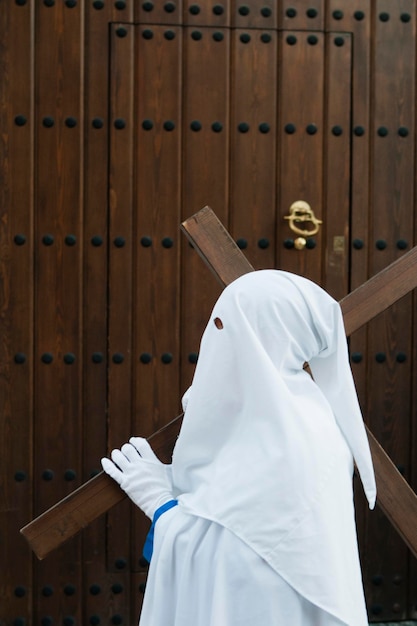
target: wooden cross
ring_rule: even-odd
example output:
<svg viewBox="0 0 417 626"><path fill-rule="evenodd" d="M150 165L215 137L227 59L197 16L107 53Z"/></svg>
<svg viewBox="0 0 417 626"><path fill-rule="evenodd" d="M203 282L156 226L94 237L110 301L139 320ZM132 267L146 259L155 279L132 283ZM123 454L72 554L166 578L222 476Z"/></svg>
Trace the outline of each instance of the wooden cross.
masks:
<svg viewBox="0 0 417 626"><path fill-rule="evenodd" d="M20 530L40 560L127 496L107 474L103 471ZM417 286L417 246L340 301L347 335L349 335ZM197 251L223 285L227 285L240 276L254 269L226 230L209 207L206 207L182 223L181 227ZM397 469L371 432L367 429L375 470L378 492L377 503L413 553L417 558L417 496ZM163 462L170 462L174 445L180 430L183 415L180 415L149 438L156 453Z"/></svg>

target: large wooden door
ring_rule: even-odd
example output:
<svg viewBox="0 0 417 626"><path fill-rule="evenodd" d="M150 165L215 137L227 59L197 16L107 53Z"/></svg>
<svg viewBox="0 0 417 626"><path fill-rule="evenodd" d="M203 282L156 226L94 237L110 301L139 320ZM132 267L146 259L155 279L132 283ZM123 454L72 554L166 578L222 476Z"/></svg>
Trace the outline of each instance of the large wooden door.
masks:
<svg viewBox="0 0 417 626"><path fill-rule="evenodd" d="M228 28L123 23L111 25L109 200L109 379L108 383L109 449L134 433L148 435L169 420L178 408L178 400L190 382L197 358L200 336L220 289L179 231L179 222L209 203L256 268L278 267L310 277L340 299L349 291L349 275L351 72L351 35L344 33ZM132 519L132 535L125 532L130 506L126 503L108 517L108 563L115 563L132 550L131 568L144 577L138 558L144 538L144 520L136 513ZM287 218L292 204L299 200L306 201L322 224L314 236L307 235L300 246ZM297 223L310 233L314 222Z"/></svg>

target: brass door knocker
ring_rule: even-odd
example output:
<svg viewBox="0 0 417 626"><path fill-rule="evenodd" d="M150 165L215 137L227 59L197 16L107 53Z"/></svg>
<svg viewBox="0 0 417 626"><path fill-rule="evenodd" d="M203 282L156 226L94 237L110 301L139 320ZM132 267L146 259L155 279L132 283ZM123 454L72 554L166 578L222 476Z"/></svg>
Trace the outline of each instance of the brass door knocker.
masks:
<svg viewBox="0 0 417 626"><path fill-rule="evenodd" d="M289 215L283 217L284 219L289 220L289 225L292 231L298 235L300 235L294 242L294 246L298 249L303 249L306 244L306 237L310 237L318 233L320 225L324 222L315 217L314 213L310 206L306 201L298 200L291 205Z"/></svg>

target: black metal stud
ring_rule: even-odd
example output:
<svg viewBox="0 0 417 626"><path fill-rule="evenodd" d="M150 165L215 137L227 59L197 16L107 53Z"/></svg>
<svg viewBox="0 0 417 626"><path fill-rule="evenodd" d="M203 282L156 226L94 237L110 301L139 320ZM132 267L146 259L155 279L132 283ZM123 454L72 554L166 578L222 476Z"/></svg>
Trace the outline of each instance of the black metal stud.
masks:
<svg viewBox="0 0 417 626"><path fill-rule="evenodd" d="M310 35L307 37L307 41L309 45L316 45L318 42L318 37L315 35Z"/></svg>
<svg viewBox="0 0 417 626"><path fill-rule="evenodd" d="M124 247L126 243L126 242L125 238L121 236L116 236L118 237L115 237L113 242L115 247L120 248Z"/></svg>
<svg viewBox="0 0 417 626"><path fill-rule="evenodd" d="M67 596L72 596L76 593L76 589L74 585L70 584L66 584L64 587L64 594Z"/></svg>
<svg viewBox="0 0 417 626"><path fill-rule="evenodd" d="M55 4L55 0L44 0L44 5L50 8L51 6L52 8Z"/></svg>
<svg viewBox="0 0 417 626"><path fill-rule="evenodd" d="M149 353L145 353L147 352L140 354L140 359L141 363L145 364L149 364L150 363L152 359L152 355Z"/></svg>
<svg viewBox="0 0 417 626"><path fill-rule="evenodd" d="M15 472L14 477L15 481L18 482L23 482L25 481L27 476L25 472L21 470L19 470Z"/></svg>
<svg viewBox="0 0 417 626"><path fill-rule="evenodd" d="M65 364L70 365L74 363L76 359L75 355L72 353L66 353L63 358Z"/></svg>
<svg viewBox="0 0 417 626"><path fill-rule="evenodd" d="M111 590L113 594L119 594L123 592L123 586L119 583L115 583L111 586Z"/></svg>
<svg viewBox="0 0 417 626"><path fill-rule="evenodd" d="M260 11L261 15L266 18L270 17L272 15L272 11L270 7L262 7Z"/></svg>
<svg viewBox="0 0 417 626"><path fill-rule="evenodd" d="M294 247L294 240L292 239L288 239L284 240L283 244L286 249L293 249Z"/></svg>
<svg viewBox="0 0 417 626"><path fill-rule="evenodd" d="M152 238L149 236L143 236L140 241L142 246L145 247L150 247L152 244Z"/></svg>
<svg viewBox="0 0 417 626"><path fill-rule="evenodd" d="M142 37L146 40L151 40L153 37L153 31L149 29L144 29L142 33Z"/></svg>
<svg viewBox="0 0 417 626"><path fill-rule="evenodd" d="M396 356L396 361L399 363L403 363L407 360L407 356L406 353L402 352L398 352Z"/></svg>
<svg viewBox="0 0 417 626"><path fill-rule="evenodd" d="M358 352L354 352L351 356L351 359L353 363L357 364L361 362L363 358L362 353Z"/></svg>
<svg viewBox="0 0 417 626"><path fill-rule="evenodd" d="M383 352L379 352L375 354L375 358L376 362L381 363L382 363L386 361L386 354Z"/></svg>
<svg viewBox="0 0 417 626"><path fill-rule="evenodd" d="M345 41L345 39L341 36L336 36L334 40L334 44L338 47L342 47L344 45Z"/></svg>
<svg viewBox="0 0 417 626"><path fill-rule="evenodd" d="M103 362L104 358L103 354L100 352L94 352L91 358L93 363L95 364L99 364Z"/></svg>
<svg viewBox="0 0 417 626"><path fill-rule="evenodd" d="M116 0L116 3L115 1L114 5L117 10L124 10L126 7L126 2L122 0Z"/></svg>
<svg viewBox="0 0 417 626"><path fill-rule="evenodd" d="M171 120L167 120L164 124L163 126L164 130L165 130L169 132L173 131L175 128L175 123Z"/></svg>
<svg viewBox="0 0 417 626"><path fill-rule="evenodd" d="M259 125L259 131L264 134L268 133L270 131L270 127L268 123L264 122Z"/></svg>
<svg viewBox="0 0 417 626"><path fill-rule="evenodd" d="M218 4L213 7L213 13L218 16L222 15L224 11L224 7L221 5Z"/></svg>
<svg viewBox="0 0 417 626"><path fill-rule="evenodd" d="M398 135L403 138L408 136L409 132L407 128L405 127L400 127L398 130Z"/></svg>
<svg viewBox="0 0 417 626"><path fill-rule="evenodd" d="M103 128L104 122L102 118L97 117L92 120L92 124L93 128L98 129L99 129Z"/></svg>
<svg viewBox="0 0 417 626"><path fill-rule="evenodd" d="M91 626L99 626L101 622L100 617L97 615L93 615L89 617L89 622Z"/></svg>
<svg viewBox="0 0 417 626"><path fill-rule="evenodd" d="M223 33L219 31L217 31L213 33L212 37L214 41L218 42L223 41L224 37Z"/></svg>
<svg viewBox="0 0 417 626"><path fill-rule="evenodd" d="M170 353L163 353L161 357L161 359L162 363L166 364L170 364L171 363L173 359L173 355Z"/></svg>
<svg viewBox="0 0 417 626"><path fill-rule="evenodd" d="M44 597L50 597L52 596L54 592L54 588L50 585L47 585L43 587L41 592Z"/></svg>
<svg viewBox="0 0 417 626"><path fill-rule="evenodd" d="M380 21L385 22L389 21L390 17L388 13L387 12L383 12L379 14L379 17Z"/></svg>
<svg viewBox="0 0 417 626"><path fill-rule="evenodd" d="M66 0L65 4L67 7L68 8L75 8L75 7L77 4L76 0Z"/></svg>
<svg viewBox="0 0 417 626"><path fill-rule="evenodd" d="M164 6L164 11L168 13L172 13L175 11L176 7L175 3L173 2L166 2Z"/></svg>
<svg viewBox="0 0 417 626"><path fill-rule="evenodd" d="M286 39L287 44L290 45L295 45L297 43L297 39L295 35L288 35Z"/></svg>
<svg viewBox="0 0 417 626"><path fill-rule="evenodd" d="M42 473L42 478L43 480L48 482L53 480L54 476L54 472L50 469L45 469ZM51 595L50 593L49 595Z"/></svg>
<svg viewBox="0 0 417 626"><path fill-rule="evenodd" d="M53 361L53 357L52 353L47 353L49 352L42 354L41 359L41 361L45 364L51 364Z"/></svg>
<svg viewBox="0 0 417 626"><path fill-rule="evenodd" d="M316 247L316 243L315 239L311 238L308 238L306 242L306 249L313 249Z"/></svg>
<svg viewBox="0 0 417 626"><path fill-rule="evenodd" d="M96 10L100 10L104 8L104 2L101 0L96 0L93 2L93 6Z"/></svg>
<svg viewBox="0 0 417 626"><path fill-rule="evenodd" d="M354 14L354 18L358 21L360 21L364 19L365 17L365 13L362 11L355 11Z"/></svg>
<svg viewBox="0 0 417 626"><path fill-rule="evenodd" d="M47 234L42 237L42 243L46 246L51 246L54 242L54 238L52 235L48 234Z"/></svg>
<svg viewBox="0 0 417 626"><path fill-rule="evenodd" d="M116 30L116 35L120 38L124 38L128 35L128 31L126 28L122 27L118 27Z"/></svg>
<svg viewBox="0 0 417 626"><path fill-rule="evenodd" d="M387 242L384 240L380 239L378 240L377 240L375 245L378 250L382 250L386 249L387 245Z"/></svg>
<svg viewBox="0 0 417 626"><path fill-rule="evenodd" d="M27 121L26 117L22 115L17 115L14 120L15 124L15 125L20 126L20 127L25 125Z"/></svg>
<svg viewBox="0 0 417 626"><path fill-rule="evenodd" d="M64 240L66 245L70 247L74 246L76 243L76 236L72 234L70 234L66 236Z"/></svg>
<svg viewBox="0 0 417 626"><path fill-rule="evenodd" d="M64 479L69 483L76 479L77 475L75 471L76 470L68 469L64 471Z"/></svg>
<svg viewBox="0 0 417 626"><path fill-rule="evenodd" d="M245 44L249 43L251 39L251 37L248 33L244 33L240 35L240 41Z"/></svg>
<svg viewBox="0 0 417 626"><path fill-rule="evenodd" d="M245 123L247 122L243 122L238 124L238 128L239 132L244 134L248 132L249 130L249 124Z"/></svg>
<svg viewBox="0 0 417 626"><path fill-rule="evenodd" d="M54 126L54 118L50 116L47 116L43 118L42 122L44 127L46 128L50 128Z"/></svg>
<svg viewBox="0 0 417 626"><path fill-rule="evenodd" d="M123 619L121 615L117 614L111 617L111 623L117 626L121 625L123 623Z"/></svg>
<svg viewBox="0 0 417 626"><path fill-rule="evenodd" d="M380 605L375 604L371 606L371 613L374 615L380 615L383 611L383 607Z"/></svg>
<svg viewBox="0 0 417 626"><path fill-rule="evenodd" d="M355 136L361 137L362 136L365 134L365 130L363 126L357 126L354 128L354 132Z"/></svg>
<svg viewBox="0 0 417 626"><path fill-rule="evenodd" d="M250 11L249 7L245 5L240 7L239 7L238 11L240 15L245 16L249 15Z"/></svg>
<svg viewBox="0 0 417 626"><path fill-rule="evenodd" d="M379 574L372 576L372 584L376 586L381 586L383 583L383 576Z"/></svg>
<svg viewBox="0 0 417 626"><path fill-rule="evenodd" d="M404 23L408 23L411 19L411 15L407 13L402 13L400 17L400 20Z"/></svg>
<svg viewBox="0 0 417 626"><path fill-rule="evenodd" d="M144 2L142 5L143 10L147 12L151 12L153 10L154 6L152 2L146 1L148 2Z"/></svg>
<svg viewBox="0 0 417 626"><path fill-rule="evenodd" d="M124 359L124 355L122 353L116 352L118 353L113 354L112 359L113 363L115 364L119 364L123 363Z"/></svg>
<svg viewBox="0 0 417 626"><path fill-rule="evenodd" d="M332 16L335 20L339 20L343 19L344 16L343 11L339 10L335 10L334 12L333 10Z"/></svg>
<svg viewBox="0 0 417 626"><path fill-rule="evenodd" d="M27 0L15 0L15 4L18 6L24 6L26 4Z"/></svg>
<svg viewBox="0 0 417 626"><path fill-rule="evenodd" d="M193 353L189 353L188 358L189 363L194 364L196 364L198 359L198 353L192 352Z"/></svg>
<svg viewBox="0 0 417 626"><path fill-rule="evenodd" d="M16 234L14 238L14 243L19 246L21 246L25 244L26 242L26 236L23 234Z"/></svg>
<svg viewBox="0 0 417 626"><path fill-rule="evenodd" d="M292 18L296 17L297 13L296 9L294 8L288 8L286 11L286 16L290 18Z"/></svg>
<svg viewBox="0 0 417 626"><path fill-rule="evenodd" d="M190 14L194 15L198 15L200 12L200 8L198 5L194 4L189 7L189 10Z"/></svg>
<svg viewBox="0 0 417 626"><path fill-rule="evenodd" d="M26 626L27 623L25 618L21 617L17 617L19 618L15 618L12 623L13 626Z"/></svg>
<svg viewBox="0 0 417 626"><path fill-rule="evenodd" d="M46 616L41 619L41 626L53 626L54 623L52 617L48 616Z"/></svg>
<svg viewBox="0 0 417 626"><path fill-rule="evenodd" d="M190 127L192 131L197 132L201 130L202 128L202 123L197 120L195 120L191 122Z"/></svg>
<svg viewBox="0 0 417 626"><path fill-rule="evenodd" d="M223 125L219 122L217 121L213 123L211 127L213 131L214 132L218 133L222 131L223 127Z"/></svg>
<svg viewBox="0 0 417 626"><path fill-rule="evenodd" d="M16 353L14 357L14 360L16 364L24 364L26 361L26 356L24 353L18 352L20 353Z"/></svg>
<svg viewBox="0 0 417 626"><path fill-rule="evenodd" d="M171 30L168 30L164 32L164 38L169 41L173 40L174 39L176 35L175 31Z"/></svg>
<svg viewBox="0 0 417 626"><path fill-rule="evenodd" d="M153 121L149 119L145 119L142 123L142 128L147 131L152 130L153 126L154 126Z"/></svg>
<svg viewBox="0 0 417 626"><path fill-rule="evenodd" d="M287 135L288 134L294 134L296 131L296 127L294 124L290 123L289 123L285 125L284 129Z"/></svg>
<svg viewBox="0 0 417 626"><path fill-rule="evenodd" d="M377 132L378 136L382 137L386 137L388 134L388 129L385 127L379 127L377 130Z"/></svg>
<svg viewBox="0 0 417 626"><path fill-rule="evenodd" d="M122 558L118 558L117 560L116 558L115 565L116 569L121 570L125 569L127 565L127 563L126 559Z"/></svg>
<svg viewBox="0 0 417 626"><path fill-rule="evenodd" d="M63 626L74 626L75 624L75 619L71 616L64 616L63 621Z"/></svg>
<svg viewBox="0 0 417 626"><path fill-rule="evenodd" d="M121 130L125 128L126 126L126 122L125 120L121 118L117 118L114 122L114 126L117 130Z"/></svg>
<svg viewBox="0 0 417 626"><path fill-rule="evenodd" d="M14 595L19 598L21 598L25 596L26 594L26 589L24 586L18 585L14 590Z"/></svg>
<svg viewBox="0 0 417 626"><path fill-rule="evenodd" d="M262 238L258 240L258 247L261 249L267 249L269 246L269 240L266 238Z"/></svg>
<svg viewBox="0 0 417 626"><path fill-rule="evenodd" d="M397 241L396 245L399 250L404 250L408 247L408 243L406 240L402 239L401 239Z"/></svg>
<svg viewBox="0 0 417 626"><path fill-rule="evenodd" d="M103 238L100 236L96 235L91 238L91 244L95 247L100 247L103 243Z"/></svg>
<svg viewBox="0 0 417 626"><path fill-rule="evenodd" d="M170 237L164 237L161 242L163 247L168 249L173 247L174 244L174 240Z"/></svg>
<svg viewBox="0 0 417 626"><path fill-rule="evenodd" d="M356 238L355 238L352 243L354 249L359 250L363 248L364 247L364 243L362 239Z"/></svg>
<svg viewBox="0 0 417 626"><path fill-rule="evenodd" d="M309 124L306 128L306 130L307 134L312 135L316 134L318 129L317 130L317 126L314 124Z"/></svg>
<svg viewBox="0 0 417 626"><path fill-rule="evenodd" d="M337 125L332 128L332 134L335 136L340 136L343 134L343 130L341 126L340 126Z"/></svg>
<svg viewBox="0 0 417 626"><path fill-rule="evenodd" d="M306 13L307 17L312 18L313 18L317 17L318 13L317 9L313 8L311 8L306 11Z"/></svg>
<svg viewBox="0 0 417 626"><path fill-rule="evenodd" d="M271 42L271 35L267 33L263 33L260 38L263 43L267 43Z"/></svg>

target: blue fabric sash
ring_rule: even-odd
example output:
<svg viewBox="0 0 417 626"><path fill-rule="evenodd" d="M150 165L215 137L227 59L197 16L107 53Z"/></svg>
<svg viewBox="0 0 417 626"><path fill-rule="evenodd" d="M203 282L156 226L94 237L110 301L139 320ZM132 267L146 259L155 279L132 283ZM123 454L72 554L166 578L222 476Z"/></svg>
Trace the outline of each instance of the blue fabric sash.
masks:
<svg viewBox="0 0 417 626"><path fill-rule="evenodd" d="M154 533L155 525L160 516L164 513L178 504L178 500L170 500L157 509L154 514L151 527L147 535L143 549L143 557L150 563L153 551Z"/></svg>

